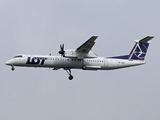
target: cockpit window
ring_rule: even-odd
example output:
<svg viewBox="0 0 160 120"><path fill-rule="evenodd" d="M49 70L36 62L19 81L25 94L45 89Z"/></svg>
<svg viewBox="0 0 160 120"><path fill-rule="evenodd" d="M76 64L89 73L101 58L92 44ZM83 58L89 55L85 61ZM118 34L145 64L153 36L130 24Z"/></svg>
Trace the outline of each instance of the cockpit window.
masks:
<svg viewBox="0 0 160 120"><path fill-rule="evenodd" d="M18 55L13 58L18 58L22 57L22 55Z"/></svg>

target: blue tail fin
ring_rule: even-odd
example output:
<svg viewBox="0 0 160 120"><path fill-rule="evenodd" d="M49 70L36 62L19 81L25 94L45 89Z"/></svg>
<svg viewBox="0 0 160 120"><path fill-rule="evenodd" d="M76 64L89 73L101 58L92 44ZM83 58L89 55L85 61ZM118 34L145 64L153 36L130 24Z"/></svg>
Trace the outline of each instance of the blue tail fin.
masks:
<svg viewBox="0 0 160 120"><path fill-rule="evenodd" d="M148 36L140 40L134 42L136 42L136 43L129 55L129 58L127 59L132 60L144 60L149 46L149 44L152 38L155 38L152 36Z"/></svg>

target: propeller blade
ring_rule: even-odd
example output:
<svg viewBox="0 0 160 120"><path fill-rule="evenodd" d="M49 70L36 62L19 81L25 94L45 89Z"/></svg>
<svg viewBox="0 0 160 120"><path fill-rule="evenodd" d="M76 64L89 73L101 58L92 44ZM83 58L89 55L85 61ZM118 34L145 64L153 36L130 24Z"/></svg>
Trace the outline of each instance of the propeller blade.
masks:
<svg viewBox="0 0 160 120"><path fill-rule="evenodd" d="M60 50L61 51L57 52L63 56L65 52L64 49L64 44L60 44Z"/></svg>
<svg viewBox="0 0 160 120"><path fill-rule="evenodd" d="M62 51L64 51L64 44L62 44Z"/></svg>

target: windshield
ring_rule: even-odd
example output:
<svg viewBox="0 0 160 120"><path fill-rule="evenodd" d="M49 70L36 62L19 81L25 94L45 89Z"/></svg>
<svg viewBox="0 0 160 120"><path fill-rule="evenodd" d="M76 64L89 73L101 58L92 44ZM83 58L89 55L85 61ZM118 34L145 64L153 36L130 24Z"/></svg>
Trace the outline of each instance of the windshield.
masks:
<svg viewBox="0 0 160 120"><path fill-rule="evenodd" d="M13 58L18 58L22 57L22 55L18 55Z"/></svg>

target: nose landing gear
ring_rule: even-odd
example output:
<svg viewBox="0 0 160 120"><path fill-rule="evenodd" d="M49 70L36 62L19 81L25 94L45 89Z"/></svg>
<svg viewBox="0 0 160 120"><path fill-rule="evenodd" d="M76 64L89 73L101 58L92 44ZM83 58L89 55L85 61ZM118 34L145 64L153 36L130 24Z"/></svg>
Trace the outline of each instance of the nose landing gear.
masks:
<svg viewBox="0 0 160 120"><path fill-rule="evenodd" d="M67 72L69 76L68 79L71 80L73 79L73 76L71 74L71 69L69 69L65 71Z"/></svg>
<svg viewBox="0 0 160 120"><path fill-rule="evenodd" d="M11 70L14 71L15 69L13 65L12 64Z"/></svg>

